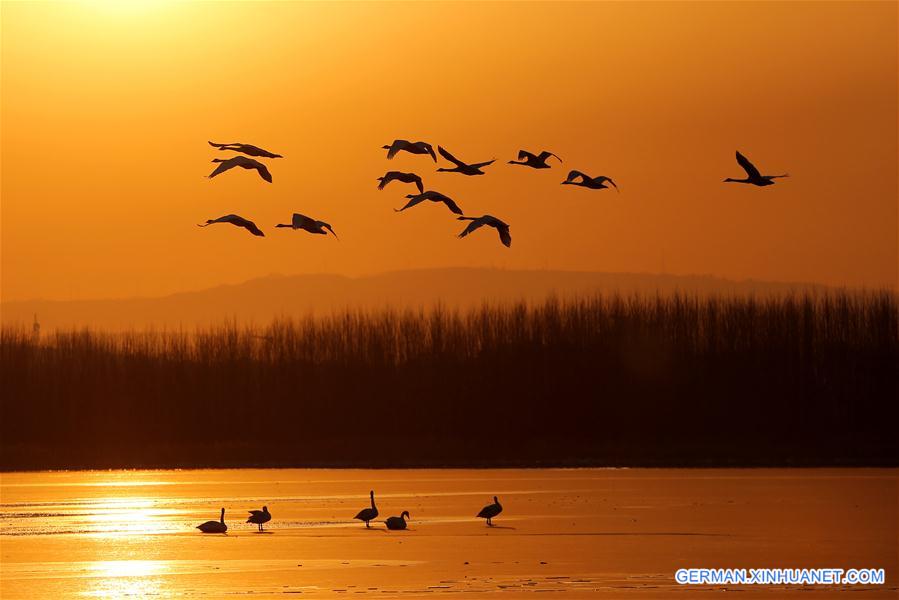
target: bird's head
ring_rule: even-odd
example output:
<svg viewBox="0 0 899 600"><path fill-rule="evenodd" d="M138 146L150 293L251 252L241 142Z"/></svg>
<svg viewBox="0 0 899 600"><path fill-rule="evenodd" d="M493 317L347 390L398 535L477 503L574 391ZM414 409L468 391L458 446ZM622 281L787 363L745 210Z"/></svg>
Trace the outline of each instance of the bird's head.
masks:
<svg viewBox="0 0 899 600"><path fill-rule="evenodd" d="M382 146L383 149L387 149L389 150L391 146L387 145Z"/></svg>
<svg viewBox="0 0 899 600"><path fill-rule="evenodd" d="M263 512L268 512L267 506L263 506Z"/></svg>
<svg viewBox="0 0 899 600"><path fill-rule="evenodd" d="M407 511L403 511L401 515L402 518L411 518L411 516L409 512Z"/></svg>

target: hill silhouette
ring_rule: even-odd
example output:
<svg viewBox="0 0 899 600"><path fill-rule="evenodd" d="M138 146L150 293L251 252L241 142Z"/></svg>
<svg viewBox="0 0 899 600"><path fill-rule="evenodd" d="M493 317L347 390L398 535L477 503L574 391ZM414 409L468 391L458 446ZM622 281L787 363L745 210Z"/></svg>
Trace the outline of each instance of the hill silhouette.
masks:
<svg viewBox="0 0 899 600"><path fill-rule="evenodd" d="M362 277L321 274L283 276L273 275L240 283L158 297L66 301L38 300L3 302L2 307L2 324L30 323L36 313L45 330L85 326L114 330L149 327L173 327L217 324L232 319L242 322L265 323L278 316L325 315L348 309L415 308L432 306L438 302L449 308L467 308L487 302L540 301L553 294L563 297L603 292L632 293L670 293L676 291L703 294L767 294L820 289L825 287L806 283L780 283L749 280L735 281L704 275L690 276L655 274L535 270L506 270L475 268L445 268L398 271Z"/></svg>

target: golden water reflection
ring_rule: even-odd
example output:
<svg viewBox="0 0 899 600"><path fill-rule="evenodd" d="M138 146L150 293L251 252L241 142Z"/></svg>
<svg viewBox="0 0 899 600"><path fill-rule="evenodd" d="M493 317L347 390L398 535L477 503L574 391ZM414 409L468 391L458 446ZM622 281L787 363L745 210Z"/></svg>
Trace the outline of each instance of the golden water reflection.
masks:
<svg viewBox="0 0 899 600"><path fill-rule="evenodd" d="M169 569L165 561L131 560L121 560L119 561L98 561L89 564L88 569L91 580L89 588L82 594L89 597L106 598L133 597L143 597L160 594L163 588L161 576Z"/></svg>

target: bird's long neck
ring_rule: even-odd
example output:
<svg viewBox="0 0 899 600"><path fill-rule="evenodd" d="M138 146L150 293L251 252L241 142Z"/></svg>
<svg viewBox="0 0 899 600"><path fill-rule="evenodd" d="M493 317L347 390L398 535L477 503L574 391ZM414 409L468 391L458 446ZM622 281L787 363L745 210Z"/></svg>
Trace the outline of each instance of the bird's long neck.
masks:
<svg viewBox="0 0 899 600"><path fill-rule="evenodd" d="M290 224L277 224L275 227L283 228L284 227L288 228L292 228L292 225Z"/></svg>
<svg viewBox="0 0 899 600"><path fill-rule="evenodd" d="M374 496L373 492L370 496L371 502L371 506L374 510L375 507L375 503Z"/></svg>
<svg viewBox="0 0 899 600"><path fill-rule="evenodd" d="M221 515L220 519L221 523L224 523L224 517L225 511L224 507L221 511Z"/></svg>

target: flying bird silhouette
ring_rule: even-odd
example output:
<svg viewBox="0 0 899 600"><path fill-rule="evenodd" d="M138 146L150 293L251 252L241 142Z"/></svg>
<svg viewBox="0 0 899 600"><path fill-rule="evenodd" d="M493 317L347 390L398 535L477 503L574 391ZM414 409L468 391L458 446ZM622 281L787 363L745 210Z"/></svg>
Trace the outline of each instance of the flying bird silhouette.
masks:
<svg viewBox="0 0 899 600"><path fill-rule="evenodd" d="M370 493L370 502L371 504L369 508L362 509L354 518L365 522L366 528L370 528L370 521L374 520L378 515L379 513L375 503L374 494L373 489Z"/></svg>
<svg viewBox="0 0 899 600"><path fill-rule="evenodd" d="M415 183L420 193L424 192L422 178L414 173L406 173L398 171L389 171L383 176L376 179L380 182L377 189L383 190L386 185L393 181L399 181L405 183Z"/></svg>
<svg viewBox="0 0 899 600"><path fill-rule="evenodd" d="M492 522L492 518L494 518L502 512L503 508L496 496L493 497L494 503L486 506L478 513L477 518L486 518L486 524L489 526L493 526Z"/></svg>
<svg viewBox="0 0 899 600"><path fill-rule="evenodd" d="M217 143L209 141L208 144L222 151L235 151L247 155L268 158L281 158L283 155L276 154L259 147L250 144L238 143Z"/></svg>
<svg viewBox="0 0 899 600"><path fill-rule="evenodd" d="M468 220L472 222L459 234L458 238L463 238L479 228L485 225L493 227L497 230L501 241L506 247L511 247L511 238L509 225L497 218L490 215L485 215L478 217L470 217L460 216L456 220Z"/></svg>
<svg viewBox="0 0 899 600"><path fill-rule="evenodd" d="M733 182L751 184L757 186L767 186L775 183L772 179L789 177L789 174L775 175L762 175L754 165L743 155L738 151L736 151L736 159L738 163L747 173L747 178L741 179L727 178L723 182Z"/></svg>
<svg viewBox="0 0 899 600"><path fill-rule="evenodd" d="M242 156L235 156L228 159L213 159L212 162L220 163L218 167L207 177L212 178L234 167L241 167L245 169L255 169L259 174L261 178L272 184L272 176L265 165L253 159Z"/></svg>
<svg viewBox="0 0 899 600"><path fill-rule="evenodd" d="M595 190L608 188L604 183L608 182L618 190L617 186L611 178L605 176L591 177L577 170L571 170L563 184L573 185Z"/></svg>
<svg viewBox="0 0 899 600"><path fill-rule="evenodd" d="M495 162L495 159L485 162L469 164L459 160L442 147L438 146L438 151L442 157L456 165L454 168L438 168L437 172L457 172L466 175L472 176L486 174L480 169Z"/></svg>
<svg viewBox="0 0 899 600"><path fill-rule="evenodd" d="M561 164L562 160L558 156L548 151L542 151L538 156L525 150L520 150L518 154L518 161L508 161L509 164L526 166L537 169L543 169L552 168L547 163L547 159L550 157L555 157Z"/></svg>
<svg viewBox="0 0 899 600"><path fill-rule="evenodd" d="M276 227L281 228L291 228L295 230L301 229L310 233L327 235L328 230L336 239L340 240L329 224L323 221L316 220L304 215L297 213L293 213L291 224L277 224Z"/></svg>
<svg viewBox="0 0 899 600"><path fill-rule="evenodd" d="M264 237L264 233L258 228L254 222L234 214L229 214L218 218L207 220L205 224L198 224L199 227L205 227L212 224L221 223L228 223L246 229L254 235Z"/></svg>
<svg viewBox="0 0 899 600"><path fill-rule="evenodd" d="M257 524L259 531L263 531L263 524L270 521L272 517L267 508L267 506L263 506L262 511L254 510L248 511L250 515L246 522Z"/></svg>
<svg viewBox="0 0 899 600"><path fill-rule="evenodd" d="M430 190L419 194L410 194L406 196L409 200L406 205L399 209L394 209L397 213L417 205L424 201L428 201L440 203L444 203L452 213L459 215L464 214L461 208L450 198L439 192Z"/></svg>
<svg viewBox="0 0 899 600"><path fill-rule="evenodd" d="M414 154L429 154L436 163L436 156L431 145L423 141L413 142L407 140L397 139L390 144L381 147L388 150L387 159L393 159L396 154L401 151L405 151Z"/></svg>
<svg viewBox="0 0 899 600"><path fill-rule="evenodd" d="M201 524L196 527L198 529L203 533L226 533L228 528L224 521L225 508L221 508L221 516L219 521L208 521Z"/></svg>
<svg viewBox="0 0 899 600"><path fill-rule="evenodd" d="M403 511L399 517L395 516L388 517L385 522L387 529L392 530L405 530L407 527L406 518L410 517L409 511Z"/></svg>

